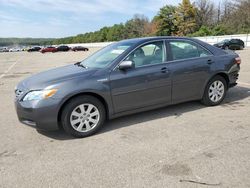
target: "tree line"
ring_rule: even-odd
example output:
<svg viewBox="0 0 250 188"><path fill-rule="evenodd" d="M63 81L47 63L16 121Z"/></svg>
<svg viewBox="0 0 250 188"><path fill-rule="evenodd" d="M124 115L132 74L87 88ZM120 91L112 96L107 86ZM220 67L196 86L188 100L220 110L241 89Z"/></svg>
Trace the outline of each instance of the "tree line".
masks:
<svg viewBox="0 0 250 188"><path fill-rule="evenodd" d="M44 45L48 45L52 44L55 39L53 38L0 38L0 46L17 46L15 45L27 46Z"/></svg>

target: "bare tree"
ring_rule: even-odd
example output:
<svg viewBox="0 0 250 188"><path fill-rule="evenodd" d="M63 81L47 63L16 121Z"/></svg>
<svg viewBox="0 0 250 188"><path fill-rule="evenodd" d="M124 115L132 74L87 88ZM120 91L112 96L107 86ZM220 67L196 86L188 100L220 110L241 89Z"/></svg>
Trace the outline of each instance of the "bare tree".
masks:
<svg viewBox="0 0 250 188"><path fill-rule="evenodd" d="M215 8L214 3L209 0L196 0L195 4L197 8L197 21L199 26L210 26L214 24L216 22L215 17Z"/></svg>
<svg viewBox="0 0 250 188"><path fill-rule="evenodd" d="M245 32L249 32L250 30L250 0L232 0L229 2L228 0L224 0L224 5L223 3L224 11L222 18L222 22L231 32L236 33Z"/></svg>
<svg viewBox="0 0 250 188"><path fill-rule="evenodd" d="M221 19L221 15L222 17L221 12L221 2L219 2L217 9L217 18L216 22L219 23Z"/></svg>

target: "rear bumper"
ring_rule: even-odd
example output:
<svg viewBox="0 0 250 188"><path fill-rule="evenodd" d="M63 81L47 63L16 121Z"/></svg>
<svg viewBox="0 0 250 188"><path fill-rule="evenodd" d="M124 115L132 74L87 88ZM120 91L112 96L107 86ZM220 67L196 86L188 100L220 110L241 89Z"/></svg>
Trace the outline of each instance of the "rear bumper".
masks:
<svg viewBox="0 0 250 188"><path fill-rule="evenodd" d="M59 130L57 117L58 113L59 100L51 99L45 99L47 100L35 101L25 101L25 102L17 100L15 102L15 106L18 118L20 122L29 126L42 130Z"/></svg>
<svg viewBox="0 0 250 188"><path fill-rule="evenodd" d="M237 85L237 81L239 77L239 73L240 69L239 65L236 65L235 70L229 73L229 88L233 87Z"/></svg>

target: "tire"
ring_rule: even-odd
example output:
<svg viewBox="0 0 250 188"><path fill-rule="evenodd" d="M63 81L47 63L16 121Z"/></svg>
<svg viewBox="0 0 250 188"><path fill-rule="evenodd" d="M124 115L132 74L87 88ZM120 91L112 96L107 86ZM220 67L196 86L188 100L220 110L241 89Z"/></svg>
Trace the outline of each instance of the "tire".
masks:
<svg viewBox="0 0 250 188"><path fill-rule="evenodd" d="M242 46L240 46L240 50L243 50L245 48Z"/></svg>
<svg viewBox="0 0 250 188"><path fill-rule="evenodd" d="M78 138L81 138L86 137L92 135L98 131L101 128L105 121L106 117L106 112L103 104L96 98L91 96L85 95L86 96L81 96L74 98L67 103L64 107L61 116L62 126L66 133ZM89 112L88 111L89 109L93 109Z"/></svg>
<svg viewBox="0 0 250 188"><path fill-rule="evenodd" d="M225 46L224 48L225 50L229 50L229 46Z"/></svg>
<svg viewBox="0 0 250 188"><path fill-rule="evenodd" d="M215 106L220 104L224 99L226 95L227 89L227 83L225 79L221 76L218 75L218 76L213 77L208 83L205 89L202 100L201 101L204 105L209 106ZM211 89L215 88L214 89L214 90Z"/></svg>

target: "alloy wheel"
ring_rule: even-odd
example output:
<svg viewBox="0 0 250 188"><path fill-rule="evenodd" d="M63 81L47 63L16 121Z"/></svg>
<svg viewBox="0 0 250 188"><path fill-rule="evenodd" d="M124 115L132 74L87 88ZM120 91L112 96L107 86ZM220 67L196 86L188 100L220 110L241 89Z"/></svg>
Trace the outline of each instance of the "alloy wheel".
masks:
<svg viewBox="0 0 250 188"><path fill-rule="evenodd" d="M96 106L92 105L94 104L85 103L85 104L78 105L72 112L70 116L70 123L71 125L76 131L81 132L87 132L95 128L97 125L99 121L100 117L100 113Z"/></svg>
<svg viewBox="0 0 250 188"><path fill-rule="evenodd" d="M216 103L220 101L223 97L225 92L225 87L223 83L224 82L219 81L221 80L217 80L215 81L210 85L209 89L208 93L209 91L209 98L212 102Z"/></svg>

